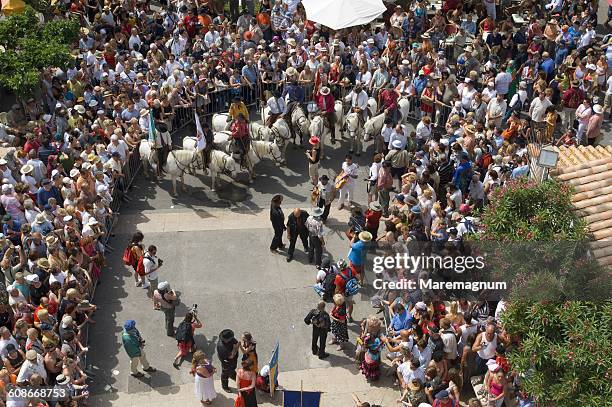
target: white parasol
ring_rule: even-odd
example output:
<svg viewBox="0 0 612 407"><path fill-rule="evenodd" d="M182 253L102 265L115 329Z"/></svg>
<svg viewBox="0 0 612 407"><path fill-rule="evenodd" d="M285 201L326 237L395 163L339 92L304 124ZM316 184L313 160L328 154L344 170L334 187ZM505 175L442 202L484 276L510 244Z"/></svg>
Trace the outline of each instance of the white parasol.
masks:
<svg viewBox="0 0 612 407"><path fill-rule="evenodd" d="M308 20L324 25L332 29L337 30L348 27L366 24L372 21L386 11L386 7L381 0L302 0Z"/></svg>

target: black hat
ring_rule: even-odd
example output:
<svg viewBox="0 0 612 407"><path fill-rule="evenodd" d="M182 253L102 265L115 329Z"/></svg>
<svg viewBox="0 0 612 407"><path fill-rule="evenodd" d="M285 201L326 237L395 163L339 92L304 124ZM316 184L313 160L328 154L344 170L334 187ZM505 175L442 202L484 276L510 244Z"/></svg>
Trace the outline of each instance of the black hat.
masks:
<svg viewBox="0 0 612 407"><path fill-rule="evenodd" d="M221 341L224 342L228 342L234 339L234 332L230 329L224 329L219 335Z"/></svg>
<svg viewBox="0 0 612 407"><path fill-rule="evenodd" d="M328 176L324 174L325 175L320 176L319 180L322 181L329 181L329 177Z"/></svg>

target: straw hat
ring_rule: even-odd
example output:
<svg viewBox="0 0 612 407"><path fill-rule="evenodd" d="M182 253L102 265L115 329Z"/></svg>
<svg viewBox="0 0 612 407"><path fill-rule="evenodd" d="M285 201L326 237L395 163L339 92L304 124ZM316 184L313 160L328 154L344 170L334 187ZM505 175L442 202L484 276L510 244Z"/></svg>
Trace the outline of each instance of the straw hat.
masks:
<svg viewBox="0 0 612 407"><path fill-rule="evenodd" d="M375 201L374 201L369 204L369 209L377 212L382 211L382 207L379 202Z"/></svg>
<svg viewBox="0 0 612 407"><path fill-rule="evenodd" d="M597 114L601 114L603 113L603 109L601 105L597 104L596 103L593 107L593 111Z"/></svg>
<svg viewBox="0 0 612 407"><path fill-rule="evenodd" d="M139 115L140 113L141 118L143 116L146 116L148 114L148 110L146 109L141 109Z"/></svg>
<svg viewBox="0 0 612 407"><path fill-rule="evenodd" d="M286 74L289 76L293 76L297 75L297 71L294 67L290 67L286 70Z"/></svg>
<svg viewBox="0 0 612 407"><path fill-rule="evenodd" d="M33 171L33 166L28 164L25 164L20 170L21 174L25 175Z"/></svg>
<svg viewBox="0 0 612 407"><path fill-rule="evenodd" d="M358 236L361 241L368 242L372 240L372 235L370 232L366 231L362 231Z"/></svg>
<svg viewBox="0 0 612 407"><path fill-rule="evenodd" d="M48 246L52 246L56 245L59 241L59 239L54 235L50 235L45 238L45 242L47 245Z"/></svg>

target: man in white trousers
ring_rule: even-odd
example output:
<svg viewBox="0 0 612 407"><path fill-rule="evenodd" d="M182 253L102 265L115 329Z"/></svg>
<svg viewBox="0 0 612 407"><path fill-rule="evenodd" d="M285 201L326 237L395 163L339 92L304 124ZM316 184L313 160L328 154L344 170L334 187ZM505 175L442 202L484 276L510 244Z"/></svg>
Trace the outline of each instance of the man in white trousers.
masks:
<svg viewBox="0 0 612 407"><path fill-rule="evenodd" d="M352 205L353 199L353 194L356 180L358 176L358 165L353 162L352 155L346 154L345 161L342 165L342 171L341 175L346 181L340 189L339 205L339 209L344 209L344 202L348 201L349 205ZM336 181L337 185L340 180L341 179L337 179Z"/></svg>

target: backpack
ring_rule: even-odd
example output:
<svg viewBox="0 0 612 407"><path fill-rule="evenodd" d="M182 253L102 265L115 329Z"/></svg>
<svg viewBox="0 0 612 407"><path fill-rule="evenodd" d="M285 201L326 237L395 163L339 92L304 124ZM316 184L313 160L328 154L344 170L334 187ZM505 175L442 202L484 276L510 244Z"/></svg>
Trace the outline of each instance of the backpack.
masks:
<svg viewBox="0 0 612 407"><path fill-rule="evenodd" d="M523 107L523 102L521 99L520 95L517 95L517 101L513 107L512 105L512 111L518 113L519 113L522 111Z"/></svg>
<svg viewBox="0 0 612 407"><path fill-rule="evenodd" d="M332 272L328 272L322 284L323 287L322 298L325 302L331 303L333 300L333 296L335 292L335 279L336 275Z"/></svg>
<svg viewBox="0 0 612 407"><path fill-rule="evenodd" d="M136 274L143 276L145 275L144 259L146 258L153 262L153 259L147 256L143 256L139 258L136 267Z"/></svg>
<svg viewBox="0 0 612 407"><path fill-rule="evenodd" d="M483 154L480 159L478 165L480 168L487 169L492 162L492 155L490 152L486 152L488 153Z"/></svg>
<svg viewBox="0 0 612 407"><path fill-rule="evenodd" d="M358 282L356 278L353 275L350 269L348 269L349 271L349 277L348 277L341 273L340 274L343 279L346 280L345 291L345 296L351 296L355 295L359 292L361 287Z"/></svg>
<svg viewBox="0 0 612 407"><path fill-rule="evenodd" d="M325 328L327 327L327 323L323 312L317 312L313 317L311 321L312 325L318 328Z"/></svg>
<svg viewBox="0 0 612 407"><path fill-rule="evenodd" d="M135 255L133 251L133 246L131 245L127 247L126 247L124 251L123 256L122 258L125 265L132 266L137 265L138 260L135 257Z"/></svg>
<svg viewBox="0 0 612 407"><path fill-rule="evenodd" d="M182 321L179 325L176 332L175 339L178 341L183 342L187 342L191 340L192 340L193 333L191 323L184 321Z"/></svg>

